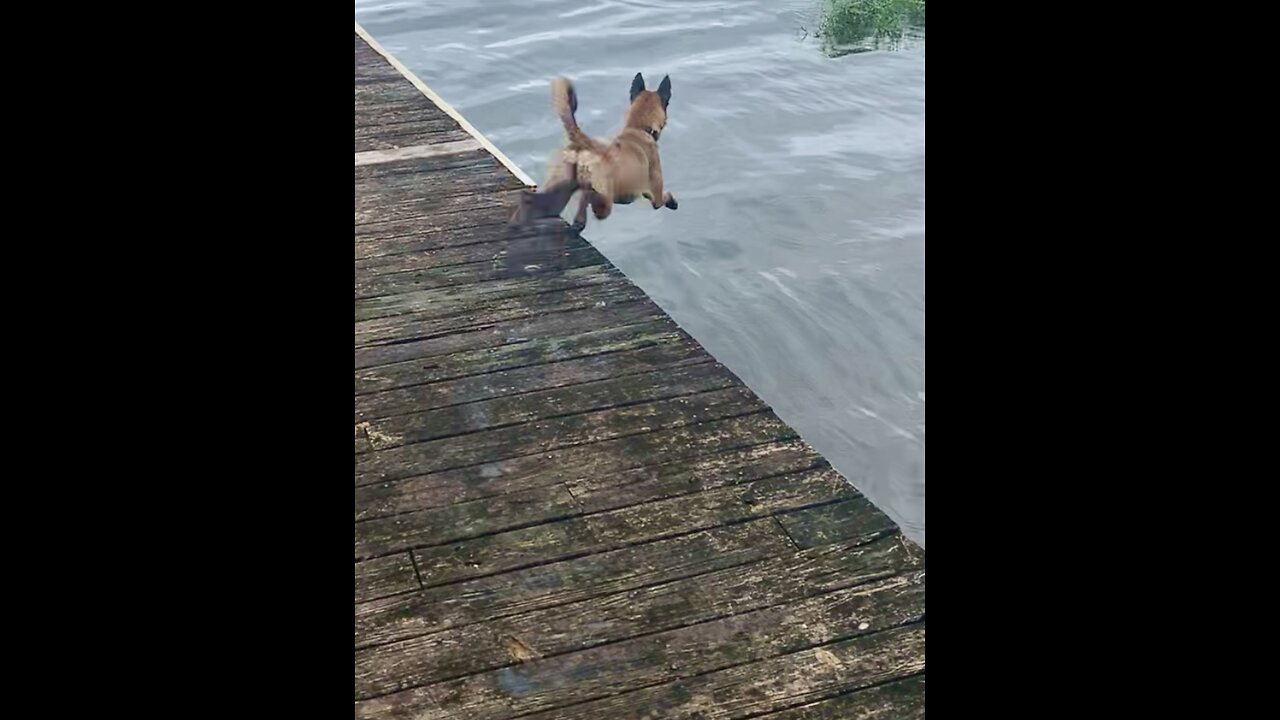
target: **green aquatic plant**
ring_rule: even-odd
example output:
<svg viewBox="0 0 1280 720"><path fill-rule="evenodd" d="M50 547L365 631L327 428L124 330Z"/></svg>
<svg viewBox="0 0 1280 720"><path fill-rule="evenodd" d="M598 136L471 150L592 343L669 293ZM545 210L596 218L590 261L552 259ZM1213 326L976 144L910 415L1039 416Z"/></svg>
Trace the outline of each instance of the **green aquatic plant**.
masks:
<svg viewBox="0 0 1280 720"><path fill-rule="evenodd" d="M885 46L896 46L912 28L924 28L925 14L925 0L823 0L826 4L825 11L818 33L822 41L824 50L828 55L841 55L875 49Z"/></svg>

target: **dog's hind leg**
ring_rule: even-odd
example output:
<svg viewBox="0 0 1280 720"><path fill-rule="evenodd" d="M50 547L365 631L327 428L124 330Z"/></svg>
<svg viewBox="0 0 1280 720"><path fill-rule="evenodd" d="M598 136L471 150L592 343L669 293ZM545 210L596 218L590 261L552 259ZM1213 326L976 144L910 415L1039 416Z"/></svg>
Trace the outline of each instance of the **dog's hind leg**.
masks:
<svg viewBox="0 0 1280 720"><path fill-rule="evenodd" d="M593 192L590 188L583 188L579 201L579 205L573 222L570 227L576 232L580 233L585 229L587 222L587 212Z"/></svg>

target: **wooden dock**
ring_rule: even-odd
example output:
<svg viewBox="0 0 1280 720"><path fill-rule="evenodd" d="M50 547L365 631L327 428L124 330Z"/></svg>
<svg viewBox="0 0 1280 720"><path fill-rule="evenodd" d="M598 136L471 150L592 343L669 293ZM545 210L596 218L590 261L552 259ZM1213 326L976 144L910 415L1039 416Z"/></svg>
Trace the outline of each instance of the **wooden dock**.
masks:
<svg viewBox="0 0 1280 720"><path fill-rule="evenodd" d="M587 242L566 230L553 238L507 233L505 223L524 181L415 79L402 73L357 27L355 46L355 716L361 718L629 720L643 718L893 719L924 717L924 554L739 380L715 360Z"/></svg>

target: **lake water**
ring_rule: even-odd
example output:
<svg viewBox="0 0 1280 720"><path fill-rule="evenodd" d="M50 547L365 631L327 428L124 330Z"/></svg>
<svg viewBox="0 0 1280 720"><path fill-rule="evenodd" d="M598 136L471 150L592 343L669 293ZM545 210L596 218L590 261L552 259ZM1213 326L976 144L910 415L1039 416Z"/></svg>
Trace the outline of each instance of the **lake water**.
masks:
<svg viewBox="0 0 1280 720"><path fill-rule="evenodd" d="M720 360L727 365L914 539L924 543L924 38L895 49L827 58L814 36L823 0L483 0L356 0L356 20L538 182L565 135L549 104L549 81L557 74L573 79L579 95L579 123L594 136L620 131L632 75L642 71L651 90L669 73L673 88L668 127L661 138L665 187L679 199L681 209L652 211L645 202L618 207L606 222L589 221L585 236Z"/></svg>

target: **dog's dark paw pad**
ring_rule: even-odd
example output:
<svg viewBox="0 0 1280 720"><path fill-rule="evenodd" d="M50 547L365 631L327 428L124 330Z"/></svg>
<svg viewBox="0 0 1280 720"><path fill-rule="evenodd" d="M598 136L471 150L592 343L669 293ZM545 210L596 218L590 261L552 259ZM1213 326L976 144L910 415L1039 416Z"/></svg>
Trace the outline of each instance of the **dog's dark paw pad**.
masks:
<svg viewBox="0 0 1280 720"><path fill-rule="evenodd" d="M677 210L679 205L675 197L673 196L666 201L665 206L672 210Z"/></svg>

